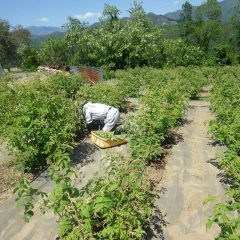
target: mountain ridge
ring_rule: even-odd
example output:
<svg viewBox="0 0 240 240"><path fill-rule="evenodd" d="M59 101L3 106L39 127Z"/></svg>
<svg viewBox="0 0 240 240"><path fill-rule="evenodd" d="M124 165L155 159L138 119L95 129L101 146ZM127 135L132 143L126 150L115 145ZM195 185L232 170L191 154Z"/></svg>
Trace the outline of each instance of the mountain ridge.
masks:
<svg viewBox="0 0 240 240"><path fill-rule="evenodd" d="M180 15L182 11L183 10L178 10L174 12L170 12L163 15L161 14L156 14L151 12L147 13L148 18L155 24L160 26L169 25L177 25L180 21ZM59 35L62 36L65 31L63 28L50 26L45 26L39 27L35 26L31 26L26 28L30 31L31 35L36 37L39 36L46 36L58 32L63 33ZM234 8L237 4L239 0L224 0L219 2L220 7L221 5L222 11L222 21L226 21L230 20L234 13ZM101 23L97 22L91 25L90 26L90 27L94 27L99 25ZM193 6L193 11L194 13L197 7L198 6ZM122 18L122 20L127 20L128 18L124 17L126 18Z"/></svg>
<svg viewBox="0 0 240 240"><path fill-rule="evenodd" d="M60 32L64 33L65 31L63 28L50 26L30 26L26 28L30 32L32 36L43 36L51 34L56 32ZM155 24L158 25L175 25L179 23L179 21L177 20L172 19L166 16L159 14L160 15L151 12L149 13L147 13L148 18ZM91 25L90 26L90 27L94 27L100 24L97 22ZM121 19L123 20L127 20L128 18L126 17L124 18Z"/></svg>
<svg viewBox="0 0 240 240"><path fill-rule="evenodd" d="M42 36L51 34L55 32L65 32L65 30L64 29L60 27L50 26L30 26L25 28L32 34L30 35Z"/></svg>

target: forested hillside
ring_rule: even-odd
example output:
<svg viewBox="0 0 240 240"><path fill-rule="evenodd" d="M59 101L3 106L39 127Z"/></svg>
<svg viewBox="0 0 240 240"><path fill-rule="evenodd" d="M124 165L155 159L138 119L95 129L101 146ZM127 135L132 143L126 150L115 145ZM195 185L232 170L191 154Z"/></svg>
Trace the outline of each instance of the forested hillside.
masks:
<svg viewBox="0 0 240 240"><path fill-rule="evenodd" d="M222 13L221 19L225 22L228 21L230 21L235 12L235 8L239 2L238 0L224 0L222 1L218 1L219 6L221 7ZM179 20L182 12L182 10L178 10L174 12L171 12L164 15L169 18L175 20ZM195 14L195 12L197 8L197 6L193 6L193 17Z"/></svg>
<svg viewBox="0 0 240 240"><path fill-rule="evenodd" d="M147 16L150 21L155 24L161 26L167 31L167 36L173 36L175 37L178 33L178 31L175 31L175 33L172 33L172 29L177 29L171 25L176 25L180 23L182 10L176 10L178 11L168 13L163 15L150 12L151 13L147 13ZM33 47L37 48L47 39L50 34L55 37L58 38L63 38L64 34L63 33L63 29L54 27L29 27L27 28L30 32L32 36L33 46ZM224 23L231 21L231 19L234 15L235 13L235 9L238 3L238 0L225 0L218 3L221 8L222 12L221 19ZM98 22L93 24L89 27L96 27L100 25L100 22ZM193 16L195 16L195 12L197 8L197 6L193 6ZM126 17L121 20L125 20L129 19Z"/></svg>
<svg viewBox="0 0 240 240"><path fill-rule="evenodd" d="M239 5L233 7L236 1L228 0L219 3L215 0L208 0L198 7L194 7L187 1L183 4L179 21L173 21L169 18L151 13L147 14L144 10L141 4L137 3L129 10L129 17L122 19L120 17L120 12L116 6L106 5L101 17L100 23L91 26L77 19L70 17L67 22L63 27L65 33L53 33L49 36L32 37L32 44L26 42L15 44L15 47L10 49L4 47L7 39L3 33L3 39L0 46L3 50L1 63L5 66L20 66L32 69L31 63L33 66L42 65L46 65L54 68L67 69L72 65L78 65L101 66L107 70L123 69L131 67L144 66L162 67L167 66L210 65L229 65L239 63L240 35L239 29L240 23L240 12ZM10 30L10 25L5 19L0 22L2 31L12 36L14 32ZM222 21L223 16L225 18L226 12L232 15L232 19L227 22ZM12 41L16 40L13 36ZM33 45L37 50L32 48Z"/></svg>

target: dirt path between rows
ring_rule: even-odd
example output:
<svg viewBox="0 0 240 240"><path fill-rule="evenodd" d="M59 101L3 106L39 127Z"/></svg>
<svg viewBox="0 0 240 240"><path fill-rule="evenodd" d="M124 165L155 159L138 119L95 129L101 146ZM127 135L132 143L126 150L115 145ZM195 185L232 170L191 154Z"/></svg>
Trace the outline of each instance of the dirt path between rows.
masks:
<svg viewBox="0 0 240 240"><path fill-rule="evenodd" d="M213 118L209 106L209 102L205 101L191 101L186 116L186 123L178 131L182 139L177 145L173 146L171 158L167 163L159 189L162 193L159 200L157 200L157 204L164 218L164 222L166 226L162 228L163 232L160 239L169 240L213 240L218 234L219 230L217 225L210 230L206 231L206 222L212 211L212 205L204 206L203 201L209 194L218 196L224 198L224 190L222 185L219 181L218 174L221 172L212 163L217 161L216 154L223 150L213 143L207 132L207 127L204 123Z"/></svg>

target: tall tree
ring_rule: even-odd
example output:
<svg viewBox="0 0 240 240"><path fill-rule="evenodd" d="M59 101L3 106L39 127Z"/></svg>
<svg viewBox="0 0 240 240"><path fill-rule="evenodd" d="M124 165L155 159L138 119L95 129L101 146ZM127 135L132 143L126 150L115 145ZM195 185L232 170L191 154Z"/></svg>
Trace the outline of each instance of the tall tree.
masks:
<svg viewBox="0 0 240 240"><path fill-rule="evenodd" d="M4 65L4 67L9 68L12 66L18 66L22 63L20 63L20 59L18 53L18 48L22 47L23 46L30 46L31 42L31 37L29 31L23 28L22 26L18 25L12 28L7 20L1 20L0 18L0 63Z"/></svg>
<svg viewBox="0 0 240 240"><path fill-rule="evenodd" d="M0 18L0 64L2 64L5 68L9 68L11 62L14 58L15 51L15 47L12 41L10 30L10 25L8 21L6 20L1 20Z"/></svg>
<svg viewBox="0 0 240 240"><path fill-rule="evenodd" d="M11 33L13 42L14 42L17 47L22 46L20 45L25 45L30 46L31 44L31 36L30 32L26 29L25 29L20 25L18 25L13 27Z"/></svg>
<svg viewBox="0 0 240 240"><path fill-rule="evenodd" d="M238 2L235 8L235 12L232 18L232 21L231 21L233 25L234 29L234 37L233 41L234 47L240 59L240 0L238 0Z"/></svg>
<svg viewBox="0 0 240 240"><path fill-rule="evenodd" d="M196 9L196 20L195 35L197 43L207 52L209 51L210 47L214 45L215 42L219 39L222 34L221 21L221 8L218 4L217 0L208 0L205 2Z"/></svg>
<svg viewBox="0 0 240 240"><path fill-rule="evenodd" d="M123 68L124 62L123 64L122 47L124 42L123 22L119 19L120 11L116 6L106 4L101 18L101 26L97 29L98 35L98 40L96 44L96 48L100 54L98 62L100 66L101 65L111 69Z"/></svg>
<svg viewBox="0 0 240 240"><path fill-rule="evenodd" d="M21 70L22 69L26 71L32 71L36 70L39 64L38 59L37 51L31 45L27 45L23 44L18 48L17 52L20 63Z"/></svg>
<svg viewBox="0 0 240 240"><path fill-rule="evenodd" d="M17 25L17 26L12 27L11 32L11 40L13 45L15 49L14 55L15 55L13 59L12 60L11 64L15 66L21 66L22 56L21 54L19 55L20 52L22 52L21 49L30 49L31 47L31 36L30 32L26 29L24 29L21 25Z"/></svg>
<svg viewBox="0 0 240 240"><path fill-rule="evenodd" d="M68 52L67 48L66 43L63 39L56 39L52 37L49 37L44 43L38 53L39 57L40 64L49 66L50 67L58 69L64 69L68 64L67 52Z"/></svg>
<svg viewBox="0 0 240 240"><path fill-rule="evenodd" d="M82 46L81 44L82 38L84 34L84 30L86 29L87 25L87 23L83 22L76 18L69 17L68 19L68 23L64 24L63 27L67 30L65 34L64 39L66 46L67 51L66 55L68 55L69 63L73 65L75 60L80 58L81 57L83 58L84 56L83 55L79 56L80 52L82 52Z"/></svg>
<svg viewBox="0 0 240 240"><path fill-rule="evenodd" d="M192 14L193 9L191 4L187 1L182 5L182 12L180 16L180 22L181 20L180 28L180 32L181 36L187 43L191 43L192 42L192 38L194 26Z"/></svg>
<svg viewBox="0 0 240 240"><path fill-rule="evenodd" d="M128 68L129 67L142 66L147 65L147 66L151 65L157 67L162 66L163 59L162 50L163 43L162 34L162 30L158 27L153 24L148 18L143 8L141 3L134 1L133 6L129 11L130 15L130 19L125 26L126 31L126 43L128 47L125 51L126 60Z"/></svg>
<svg viewBox="0 0 240 240"><path fill-rule="evenodd" d="M119 20L120 11L116 6L108 5L110 4L105 4L104 10L102 16L101 20L103 21L105 20L109 20L111 24L114 20L115 21Z"/></svg>

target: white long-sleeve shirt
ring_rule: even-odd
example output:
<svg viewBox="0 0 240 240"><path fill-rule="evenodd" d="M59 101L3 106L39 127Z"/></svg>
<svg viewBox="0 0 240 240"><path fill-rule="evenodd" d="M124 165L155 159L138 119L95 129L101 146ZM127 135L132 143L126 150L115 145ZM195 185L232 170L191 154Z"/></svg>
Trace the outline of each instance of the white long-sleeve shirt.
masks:
<svg viewBox="0 0 240 240"><path fill-rule="evenodd" d="M87 124L89 124L93 122L95 120L104 120L107 116L108 112L111 107L107 105L98 103L93 103L87 102L83 107L83 111L86 121Z"/></svg>

